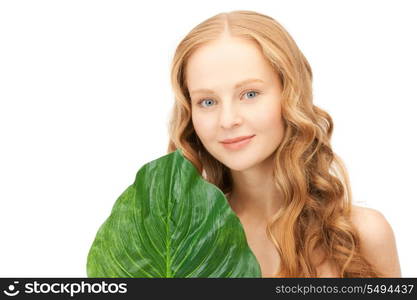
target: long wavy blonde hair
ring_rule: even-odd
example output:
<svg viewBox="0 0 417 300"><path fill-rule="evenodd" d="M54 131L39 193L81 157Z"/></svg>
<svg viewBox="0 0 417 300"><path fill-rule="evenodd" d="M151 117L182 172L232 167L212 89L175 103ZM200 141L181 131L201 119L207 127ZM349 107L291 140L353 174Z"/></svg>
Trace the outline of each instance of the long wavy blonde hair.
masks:
<svg viewBox="0 0 417 300"><path fill-rule="evenodd" d="M252 41L259 45L265 58L270 62L282 84L282 116L284 120L285 133L281 143L274 153L274 183L284 196L282 207L267 224L267 233L280 255L280 268L274 276L279 277L317 277L317 268L327 259L335 266L340 277L377 277L381 276L361 253L359 236L350 220L352 204L350 184L346 169L342 161L332 150L330 142L333 129L333 121L329 114L312 103L312 71L308 62L288 32L274 18L255 12L242 10L218 14L199 24L187 34L177 47L171 66L171 81L175 97L175 102L169 124L169 139L168 153L181 149L184 155L198 170L211 183L219 187L226 194L233 190L230 170L208 153L196 134L192 125L190 97L186 82L186 67L188 58L200 47L209 42L217 39L226 32L233 37L237 37ZM316 249L321 249L324 256L320 262L313 260Z"/></svg>

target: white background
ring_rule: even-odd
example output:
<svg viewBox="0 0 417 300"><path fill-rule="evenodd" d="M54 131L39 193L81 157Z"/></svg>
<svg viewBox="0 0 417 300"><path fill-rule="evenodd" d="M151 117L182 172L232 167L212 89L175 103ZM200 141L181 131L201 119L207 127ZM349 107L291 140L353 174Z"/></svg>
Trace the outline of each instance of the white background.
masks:
<svg viewBox="0 0 417 300"><path fill-rule="evenodd" d="M86 258L98 228L104 222L117 198L134 180L136 173L143 164L166 154L168 116L174 102L169 78L170 64L177 44L197 24L217 13L241 9L254 10L271 16L283 25L293 37L313 68L314 103L332 115L335 126L332 142L335 151L345 161L351 178L354 201L359 205L375 208L384 214L395 232L403 277L417 277L416 208L416 136L417 92L416 85L417 21L412 1L182 1L4 1L0 3L0 277L86 277Z"/></svg>

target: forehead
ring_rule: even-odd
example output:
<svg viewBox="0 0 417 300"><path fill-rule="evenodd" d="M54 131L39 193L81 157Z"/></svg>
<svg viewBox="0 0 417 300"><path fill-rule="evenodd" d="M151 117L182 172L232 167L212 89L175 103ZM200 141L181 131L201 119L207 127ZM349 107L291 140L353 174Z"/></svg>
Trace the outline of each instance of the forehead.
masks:
<svg viewBox="0 0 417 300"><path fill-rule="evenodd" d="M248 78L259 78L265 82L274 75L273 69L269 63L264 57L259 47L255 42L234 38L222 38L224 39L214 41L204 45L197 49L189 58L186 69L186 75L187 85L190 90L207 88L209 89L227 87L233 87L236 83Z"/></svg>

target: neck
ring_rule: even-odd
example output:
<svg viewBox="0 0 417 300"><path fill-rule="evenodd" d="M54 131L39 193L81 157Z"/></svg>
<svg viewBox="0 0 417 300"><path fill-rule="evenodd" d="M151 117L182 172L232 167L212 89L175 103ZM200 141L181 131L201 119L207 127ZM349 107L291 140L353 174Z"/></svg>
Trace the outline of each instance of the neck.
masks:
<svg viewBox="0 0 417 300"><path fill-rule="evenodd" d="M282 197L274 183L273 176L272 167L266 167L273 165L269 162L268 164L260 165L250 169L242 171L237 171L231 170L233 181L233 188L229 198L229 203L231 207L240 218L244 218L252 221L257 224L266 224L269 219L276 213L281 206L282 202Z"/></svg>

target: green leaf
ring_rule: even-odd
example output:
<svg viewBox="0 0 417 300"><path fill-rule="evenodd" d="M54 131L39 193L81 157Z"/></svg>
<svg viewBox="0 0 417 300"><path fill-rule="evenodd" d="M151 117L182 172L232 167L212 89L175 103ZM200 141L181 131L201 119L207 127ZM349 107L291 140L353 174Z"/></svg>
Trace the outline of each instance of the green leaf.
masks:
<svg viewBox="0 0 417 300"><path fill-rule="evenodd" d="M219 188L205 180L190 161L183 156L181 150L177 150L146 164L137 172L134 183L127 188L116 201L107 220L100 226L87 257L87 277L150 277L154 278L177 277L183 278L190 277L261 277L260 265L248 245L241 222L229 205L225 196Z"/></svg>

